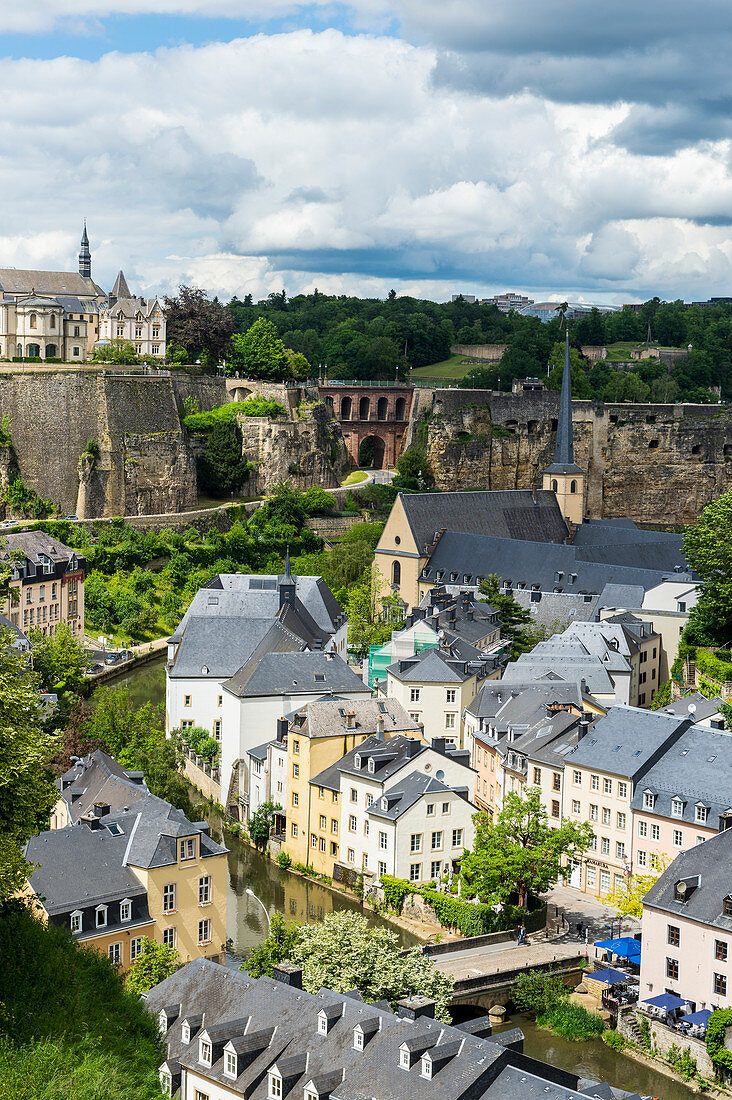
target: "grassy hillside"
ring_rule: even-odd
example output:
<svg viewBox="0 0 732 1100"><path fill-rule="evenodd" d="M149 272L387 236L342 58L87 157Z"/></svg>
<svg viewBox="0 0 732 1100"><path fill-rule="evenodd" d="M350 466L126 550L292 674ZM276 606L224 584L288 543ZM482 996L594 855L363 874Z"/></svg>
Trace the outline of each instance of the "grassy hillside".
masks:
<svg viewBox="0 0 732 1100"><path fill-rule="evenodd" d="M0 1096L23 1100L147 1100L161 1098L157 1069L165 1056L159 1044L156 1025L136 996L126 993L119 976L105 958L76 944L64 930L46 927L26 910L11 902L0 910Z"/></svg>
<svg viewBox="0 0 732 1100"><path fill-rule="evenodd" d="M447 359L441 362L413 369L411 373L412 379L416 381L447 380L458 380L464 377L467 372L480 364L472 363L464 363L465 355L452 355Z"/></svg>

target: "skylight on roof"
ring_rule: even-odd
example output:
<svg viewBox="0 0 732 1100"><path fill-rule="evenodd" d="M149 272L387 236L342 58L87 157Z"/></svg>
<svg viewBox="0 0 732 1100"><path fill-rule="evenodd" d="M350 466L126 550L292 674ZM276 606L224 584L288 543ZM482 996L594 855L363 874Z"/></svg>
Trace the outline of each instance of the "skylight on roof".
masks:
<svg viewBox="0 0 732 1100"><path fill-rule="evenodd" d="M116 822L111 822L111 823L104 825L113 836L117 836L122 835L123 831L120 825Z"/></svg>
<svg viewBox="0 0 732 1100"><path fill-rule="evenodd" d="M325 682L326 679L325 674L321 673L315 673L314 676L314 681L317 682Z"/></svg>
<svg viewBox="0 0 732 1100"><path fill-rule="evenodd" d="M640 756L641 752L641 750L636 750L633 755L635 757L636 757Z"/></svg>
<svg viewBox="0 0 732 1100"><path fill-rule="evenodd" d="M711 763L715 761L717 757L716 758L716 754L707 758L707 762L709 762Z"/></svg>

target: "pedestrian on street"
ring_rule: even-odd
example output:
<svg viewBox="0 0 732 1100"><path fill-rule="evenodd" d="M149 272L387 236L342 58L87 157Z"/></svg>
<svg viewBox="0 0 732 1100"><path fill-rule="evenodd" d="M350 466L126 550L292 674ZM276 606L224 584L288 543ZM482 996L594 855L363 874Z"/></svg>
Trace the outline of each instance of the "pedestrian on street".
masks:
<svg viewBox="0 0 732 1100"><path fill-rule="evenodd" d="M582 937L584 930L584 926L583 921L581 918L577 926L577 930L580 936L581 937Z"/></svg>
<svg viewBox="0 0 732 1100"><path fill-rule="evenodd" d="M526 943L526 930L523 922L519 925L518 929L517 944L521 945Z"/></svg>

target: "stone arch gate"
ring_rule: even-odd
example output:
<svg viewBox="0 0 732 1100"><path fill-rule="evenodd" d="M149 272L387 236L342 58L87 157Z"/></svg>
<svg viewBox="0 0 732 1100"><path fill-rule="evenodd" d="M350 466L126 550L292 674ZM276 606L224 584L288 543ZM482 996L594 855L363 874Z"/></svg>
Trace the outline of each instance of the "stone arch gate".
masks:
<svg viewBox="0 0 732 1100"><path fill-rule="evenodd" d="M375 448L375 454L383 458L382 464L384 468L393 468L401 452L411 413L414 387L405 383L343 383L323 382L318 385L319 394L333 416L339 423L352 465L358 466L360 447L364 440L372 436L383 445L383 453L381 447Z"/></svg>

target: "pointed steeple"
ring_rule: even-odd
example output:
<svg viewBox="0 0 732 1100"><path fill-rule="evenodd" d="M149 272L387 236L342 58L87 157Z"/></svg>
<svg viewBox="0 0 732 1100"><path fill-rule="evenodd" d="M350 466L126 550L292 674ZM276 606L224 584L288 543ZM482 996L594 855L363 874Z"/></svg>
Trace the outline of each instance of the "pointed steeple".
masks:
<svg viewBox="0 0 732 1100"><path fill-rule="evenodd" d="M573 430L571 396L571 373L569 347L568 326L565 332L565 345L564 364L560 397L560 405L555 447L554 463L564 465L574 465Z"/></svg>
<svg viewBox="0 0 732 1100"><path fill-rule="evenodd" d="M81 245L78 258L79 262L79 272L82 277L91 278L91 254L90 250L86 224L86 219L84 219L83 231L81 239Z"/></svg>
<svg viewBox="0 0 732 1100"><path fill-rule="evenodd" d="M286 549L285 568L284 578L287 582L287 580L292 580L291 568L290 561L290 549L288 544Z"/></svg>
<svg viewBox="0 0 732 1100"><path fill-rule="evenodd" d="M124 299L130 299L132 296L122 270L120 270L117 277L113 288L111 292L110 297L117 300Z"/></svg>
<svg viewBox="0 0 732 1100"><path fill-rule="evenodd" d="M565 335L565 353L554 456L554 462L543 471L543 488L556 494L557 502L571 529L582 524L584 512L584 488L585 476L582 470L574 462L571 386L571 374L568 329Z"/></svg>
<svg viewBox="0 0 732 1100"><path fill-rule="evenodd" d="M296 596L296 582L292 575L290 562L289 543L286 550L285 567L284 574L278 578L279 602L280 610L286 603L294 607Z"/></svg>

